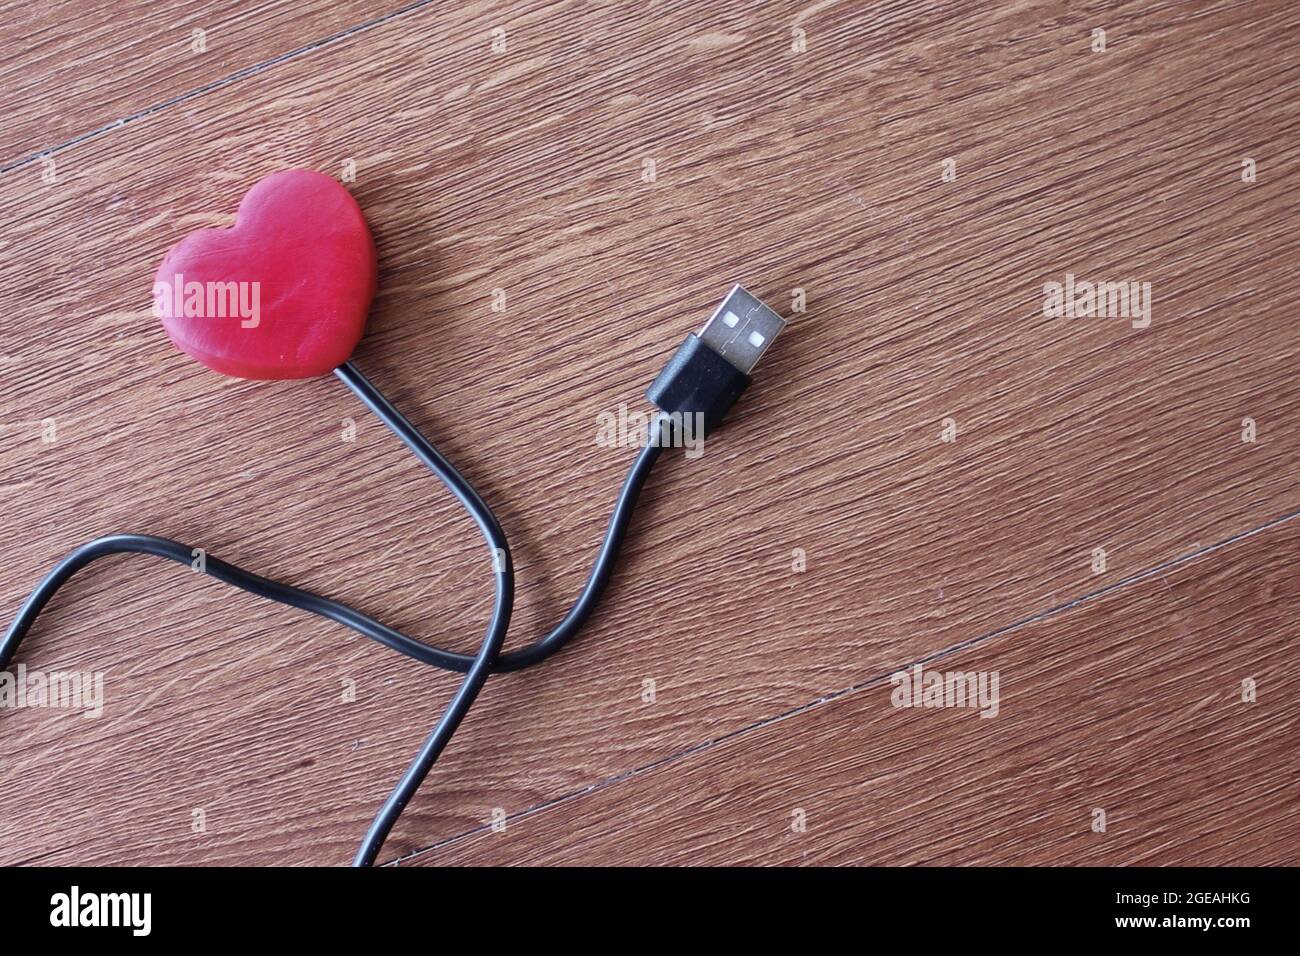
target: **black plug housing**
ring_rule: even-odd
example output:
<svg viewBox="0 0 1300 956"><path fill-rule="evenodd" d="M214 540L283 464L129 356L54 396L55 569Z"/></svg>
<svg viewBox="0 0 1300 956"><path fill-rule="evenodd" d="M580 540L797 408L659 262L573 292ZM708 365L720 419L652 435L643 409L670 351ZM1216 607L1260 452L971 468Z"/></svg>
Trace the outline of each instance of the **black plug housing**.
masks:
<svg viewBox="0 0 1300 956"><path fill-rule="evenodd" d="M701 414L705 433L713 429L753 379L709 347L697 334L688 335L671 360L647 390L646 397L665 413Z"/></svg>

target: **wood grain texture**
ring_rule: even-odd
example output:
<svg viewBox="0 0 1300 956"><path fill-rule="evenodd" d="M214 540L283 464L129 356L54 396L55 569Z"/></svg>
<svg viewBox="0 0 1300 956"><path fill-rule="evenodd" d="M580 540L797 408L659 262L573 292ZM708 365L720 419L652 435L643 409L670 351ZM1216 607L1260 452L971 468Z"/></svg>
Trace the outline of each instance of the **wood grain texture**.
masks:
<svg viewBox="0 0 1300 956"><path fill-rule="evenodd" d="M0 168L22 163L38 154L54 156L57 175L57 148L88 134L131 121L148 111L180 105L180 101L278 58L301 54L343 32L380 19L409 4L332 0L328 2L169 0L65 0L61 2L33 3L10 0L0 4L0 105Z"/></svg>
<svg viewBox="0 0 1300 956"><path fill-rule="evenodd" d="M580 585L632 450L597 446L596 416L639 397L681 338L737 279L787 313L797 288L809 301L702 459L664 461L652 479L606 603L579 641L539 669L495 679L393 834L388 860L476 831L497 807L512 816L724 737L1042 613L1300 510L1296 308L1297 16L1289 4L815 3L546 4L422 8L63 150L56 184L23 167L0 177L3 408L0 606L13 609L54 561L91 535L128 530L170 535L257 570L346 599L412 633L468 650L490 607L490 572L470 522L336 382L253 384L218 378L171 350L148 310L149 281L162 252L189 229L226 223L247 186L279 167L358 168L353 190L377 233L382 287L357 363L467 472L502 517L521 569L513 647L551 625ZM85 572L43 616L20 657L28 666L106 671L108 702L99 720L34 709L0 713L0 862L343 863L455 683L327 625L149 560L120 558ZM1152 282L1153 322L1042 318L1042 286L1067 274ZM489 29L506 25L507 52L492 52ZM1094 55L1089 33L1105 23L1109 48ZM1241 158L1258 161L1258 181L1242 183ZM957 441L939 440L946 417L957 421ZM946 853L963 852L957 820ZM734 860L767 852L740 842Z"/></svg>
<svg viewBox="0 0 1300 956"><path fill-rule="evenodd" d="M895 682L885 677L689 754L412 858L423 864L988 864L1296 865L1300 860L1300 718L1293 708L1300 686L1287 641L1300 607L1300 521L1290 520L1045 618L923 662L923 671L999 674L998 707L993 709L894 707ZM1254 700L1242 699L1246 679L1254 681Z"/></svg>

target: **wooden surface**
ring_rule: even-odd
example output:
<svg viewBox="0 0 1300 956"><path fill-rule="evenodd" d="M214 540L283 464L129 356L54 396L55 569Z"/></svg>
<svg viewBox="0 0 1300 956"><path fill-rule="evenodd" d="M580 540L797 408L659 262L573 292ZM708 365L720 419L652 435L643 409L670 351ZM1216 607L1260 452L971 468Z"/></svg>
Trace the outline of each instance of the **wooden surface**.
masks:
<svg viewBox="0 0 1300 956"><path fill-rule="evenodd" d="M490 499L510 536L521 578L511 646L552 625L580 586L632 450L596 445L599 412L643 406L644 386L735 280L793 318L751 390L699 460L665 459L652 477L605 604L578 641L539 668L495 678L391 836L382 859L424 862L741 862L1298 863L1295 642L1300 461L1297 309L1300 16L1289 3L1099 3L429 4L398 12L327 3L222 6L201 56L183 42L201 7L171 1L128 12L81 4L1 18L7 49L0 187L2 606L9 615L55 561L88 537L115 531L153 532L354 603L408 632L463 649L475 647L491 601L491 576L472 526L436 482L336 382L250 383L217 377L172 349L149 310L149 282L163 251L192 228L228 224L244 189L276 168L357 169L351 187L377 235L382 287L357 362ZM371 817L447 700L456 682L328 624L144 557L117 557L85 570L46 611L18 658L30 668L105 672L103 717L39 708L0 711L0 862L345 864ZM1001 673L1000 714L892 707L889 674L918 661ZM1066 276L1151 282L1153 320L1043 318L1043 285Z"/></svg>

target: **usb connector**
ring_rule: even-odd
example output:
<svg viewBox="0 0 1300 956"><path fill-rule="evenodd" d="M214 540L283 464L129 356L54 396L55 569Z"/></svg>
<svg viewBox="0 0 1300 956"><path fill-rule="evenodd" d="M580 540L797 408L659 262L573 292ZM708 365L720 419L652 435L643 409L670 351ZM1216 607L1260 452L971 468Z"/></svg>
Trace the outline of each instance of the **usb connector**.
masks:
<svg viewBox="0 0 1300 956"><path fill-rule="evenodd" d="M778 314L737 283L719 306L699 334L699 338L714 351L729 361L741 372L748 375L786 324Z"/></svg>
<svg viewBox="0 0 1300 956"><path fill-rule="evenodd" d="M688 335L672 359L648 389L647 398L669 415L699 415L706 432L714 428L750 382L752 370L786 324L778 314L739 285L735 285L699 333Z"/></svg>

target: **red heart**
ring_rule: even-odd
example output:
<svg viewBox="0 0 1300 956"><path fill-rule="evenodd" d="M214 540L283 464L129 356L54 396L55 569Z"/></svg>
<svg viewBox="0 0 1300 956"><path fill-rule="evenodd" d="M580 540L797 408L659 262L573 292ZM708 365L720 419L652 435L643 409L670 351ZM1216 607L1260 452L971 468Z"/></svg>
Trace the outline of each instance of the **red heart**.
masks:
<svg viewBox="0 0 1300 956"><path fill-rule="evenodd" d="M289 170L270 175L253 186L240 203L235 224L229 229L205 229L189 235L168 252L154 279L154 309L176 347L220 373L251 379L303 378L328 373L347 360L359 341L376 287L376 254L373 240L358 204L344 187L330 177L309 170Z"/></svg>

